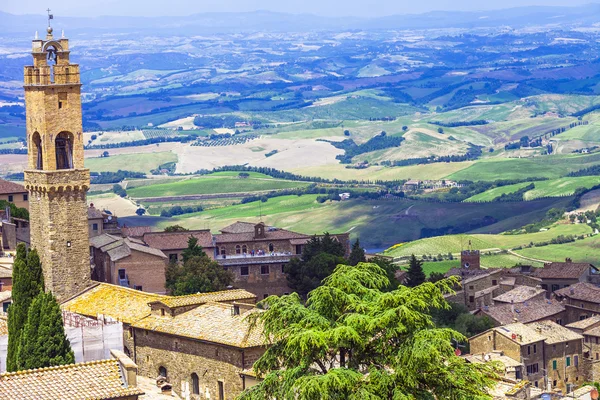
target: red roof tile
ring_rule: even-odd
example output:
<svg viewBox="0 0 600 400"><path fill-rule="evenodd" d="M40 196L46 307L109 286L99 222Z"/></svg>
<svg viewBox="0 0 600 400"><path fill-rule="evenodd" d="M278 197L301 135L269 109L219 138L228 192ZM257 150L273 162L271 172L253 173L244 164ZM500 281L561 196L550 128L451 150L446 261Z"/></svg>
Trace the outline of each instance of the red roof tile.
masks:
<svg viewBox="0 0 600 400"><path fill-rule="evenodd" d="M8 194L23 193L27 193L27 191L24 186L16 183L1 179L0 180L0 194Z"/></svg>
<svg viewBox="0 0 600 400"><path fill-rule="evenodd" d="M537 269L534 273L534 276L544 279L579 279L590 268L596 269L592 264L586 263L560 262L553 262L546 265L542 268Z"/></svg>

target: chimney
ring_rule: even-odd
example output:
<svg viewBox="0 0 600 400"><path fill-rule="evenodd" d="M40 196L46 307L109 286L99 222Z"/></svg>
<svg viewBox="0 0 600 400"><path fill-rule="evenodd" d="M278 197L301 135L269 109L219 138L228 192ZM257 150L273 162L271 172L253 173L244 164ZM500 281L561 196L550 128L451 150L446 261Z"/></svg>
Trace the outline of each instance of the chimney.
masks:
<svg viewBox="0 0 600 400"><path fill-rule="evenodd" d="M572 259L570 258L566 258L565 262L566 260L566 263L571 263L572 261Z"/></svg>
<svg viewBox="0 0 600 400"><path fill-rule="evenodd" d="M514 300L511 300L511 313L514 314L515 312L514 304Z"/></svg>
<svg viewBox="0 0 600 400"><path fill-rule="evenodd" d="M118 350L110 350L112 357L118 360L120 365L121 370L127 387L137 387L137 374L138 368L136 364L123 352Z"/></svg>

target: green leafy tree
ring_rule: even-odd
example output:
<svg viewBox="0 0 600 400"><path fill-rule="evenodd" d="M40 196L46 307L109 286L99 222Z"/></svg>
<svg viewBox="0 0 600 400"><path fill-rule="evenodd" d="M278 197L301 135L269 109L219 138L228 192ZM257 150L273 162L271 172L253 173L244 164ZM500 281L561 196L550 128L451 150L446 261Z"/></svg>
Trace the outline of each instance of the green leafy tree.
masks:
<svg viewBox="0 0 600 400"><path fill-rule="evenodd" d="M184 263L190 259L194 257L202 257L207 255L203 250L201 246L198 245L198 239L191 235L188 239L188 247L182 251L182 258Z"/></svg>
<svg viewBox="0 0 600 400"><path fill-rule="evenodd" d="M181 263L170 263L166 270L166 286L170 293L175 296L218 291L226 289L233 282L233 274L229 271L225 270L215 261L205 254L201 256L194 256Z"/></svg>
<svg viewBox="0 0 600 400"><path fill-rule="evenodd" d="M349 257L348 260L349 265L355 266L356 265L360 262L366 262L366 259L364 250L360 245L358 237L355 242L352 246L351 252Z"/></svg>
<svg viewBox="0 0 600 400"><path fill-rule="evenodd" d="M182 232L189 231L189 230L179 225L174 225L170 226L167 226L164 230L164 232Z"/></svg>
<svg viewBox="0 0 600 400"><path fill-rule="evenodd" d="M422 267L423 263L422 261L417 259L413 253L409 262L409 267L407 273L407 280L406 285L410 287L415 287L425 282L426 277Z"/></svg>
<svg viewBox="0 0 600 400"><path fill-rule="evenodd" d="M17 253L14 261L13 270L13 277L12 296L13 304L9 307L8 314L8 322L9 338L7 360L7 371L14 371L18 370L18 356L19 348L24 327L27 321L28 311L32 301L38 294L43 292L44 283L42 269L39 257L36 250L27 251L25 245L21 243L17 247Z"/></svg>
<svg viewBox="0 0 600 400"><path fill-rule="evenodd" d="M136 214L139 216L144 216L142 215L146 214L146 210L145 209L140 207L136 210Z"/></svg>
<svg viewBox="0 0 600 400"><path fill-rule="evenodd" d="M387 287L382 288L383 291L389 291L397 289L397 288L400 283L396 278L396 273L399 269L398 265L393 263L393 259L386 257L376 256L369 261L376 264L385 271L388 279L390 283Z"/></svg>
<svg viewBox="0 0 600 400"><path fill-rule="evenodd" d="M322 238L316 237L312 237L304 246L301 258L292 258L289 263L285 266L285 270L289 287L304 297L312 290L321 285L322 280L331 274L337 265L347 263L343 256L345 252L342 244L335 240L327 233Z"/></svg>
<svg viewBox="0 0 600 400"><path fill-rule="evenodd" d="M467 340L462 334L447 328L436 328L430 315L432 309L449 307L443 296L453 292L452 287L458 283L458 278L451 278L435 283L428 282L414 288L402 286L393 291L385 293L380 290L389 285L385 271L375 264L362 262L356 266L339 265L321 286L310 292L306 304L296 293L280 297L272 296L260 303L266 311L249 315L252 324L260 324L268 349L254 365L254 369L264 380L241 394L238 400L279 399L403 399L467 399L488 398L487 389L493 385L497 371L494 363L472 364L455 355L452 340Z"/></svg>

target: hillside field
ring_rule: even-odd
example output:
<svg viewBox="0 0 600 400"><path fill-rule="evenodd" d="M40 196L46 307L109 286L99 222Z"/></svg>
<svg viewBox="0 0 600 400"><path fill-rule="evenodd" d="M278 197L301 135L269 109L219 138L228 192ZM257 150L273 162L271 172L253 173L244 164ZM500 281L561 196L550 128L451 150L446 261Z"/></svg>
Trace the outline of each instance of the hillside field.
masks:
<svg viewBox="0 0 600 400"><path fill-rule="evenodd" d="M115 172L119 170L124 170L148 173L152 170L163 164L171 162L177 162L177 156L169 151L166 152L109 155L109 157L85 158L85 167L90 169L93 172Z"/></svg>

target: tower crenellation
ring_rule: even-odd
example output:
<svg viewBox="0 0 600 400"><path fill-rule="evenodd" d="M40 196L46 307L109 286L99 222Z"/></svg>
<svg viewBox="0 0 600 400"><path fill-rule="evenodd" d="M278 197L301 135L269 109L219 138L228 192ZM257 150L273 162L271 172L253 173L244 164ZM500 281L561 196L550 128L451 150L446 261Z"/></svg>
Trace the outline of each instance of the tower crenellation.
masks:
<svg viewBox="0 0 600 400"><path fill-rule="evenodd" d="M64 300L90 286L89 240L88 232L86 194L90 184L89 170L84 168L84 156L82 128L81 89L79 66L70 62L69 42L67 38L54 39L52 28L48 27L46 39L33 39L32 47L33 65L24 67L24 78L28 155L28 168L25 172L25 185L29 192L30 214L31 247L38 250L43 267L46 289L53 292L59 301Z"/></svg>

